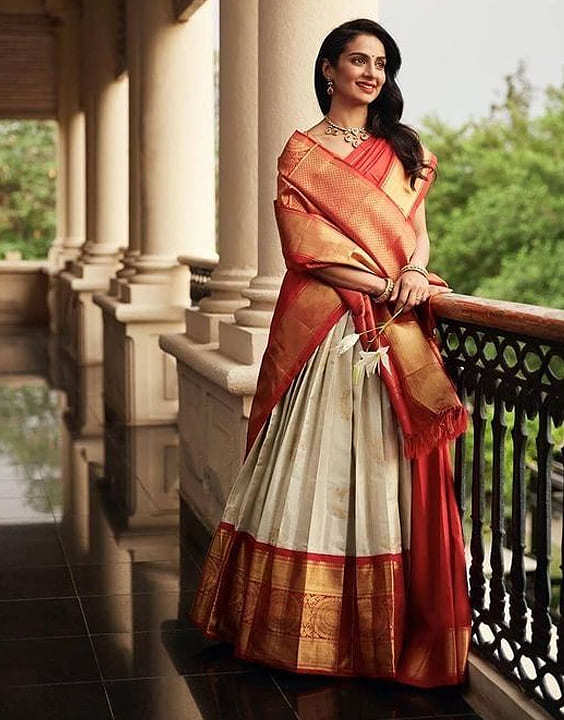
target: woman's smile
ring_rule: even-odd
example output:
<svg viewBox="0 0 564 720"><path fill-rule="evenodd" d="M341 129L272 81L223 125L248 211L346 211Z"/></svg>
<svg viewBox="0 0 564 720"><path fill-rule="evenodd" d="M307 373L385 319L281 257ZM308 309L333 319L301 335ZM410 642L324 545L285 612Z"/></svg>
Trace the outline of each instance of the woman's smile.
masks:
<svg viewBox="0 0 564 720"><path fill-rule="evenodd" d="M375 83L373 83L362 81L357 81L356 83L362 90L366 92L371 93L375 91L377 87Z"/></svg>

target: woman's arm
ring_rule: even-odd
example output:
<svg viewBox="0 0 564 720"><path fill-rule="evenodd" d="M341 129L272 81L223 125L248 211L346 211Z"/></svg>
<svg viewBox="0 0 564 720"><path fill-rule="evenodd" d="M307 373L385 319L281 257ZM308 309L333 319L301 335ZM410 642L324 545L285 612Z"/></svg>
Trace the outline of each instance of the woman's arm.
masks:
<svg viewBox="0 0 564 720"><path fill-rule="evenodd" d="M395 301L394 314L402 305L404 312L425 301L431 296L437 294L452 292L451 288L435 285L430 285L427 279L420 273L416 271L408 271L401 274L396 283L389 302ZM423 200L414 215L413 225L416 236L416 247L409 260L410 264L426 266L429 260L430 246L426 225L425 206Z"/></svg>
<svg viewBox="0 0 564 720"><path fill-rule="evenodd" d="M312 274L328 284L349 289L375 294L379 294L383 292L386 286L386 280L375 275L367 271L360 270L340 265L332 265L328 267L316 269L310 271Z"/></svg>
<svg viewBox="0 0 564 720"><path fill-rule="evenodd" d="M359 270L339 265L333 265L326 268L311 270L312 274L328 284L375 294L383 292L386 286L386 280L367 271ZM418 303L409 304L409 300L424 292L426 292L421 301L429 296L428 283L424 276L416 272L407 272L400 276L389 301L399 300L396 305L398 309L400 302L404 302L406 311ZM414 214L413 224L416 235L416 248L409 260L410 263L426 266L429 256L429 240L426 225L424 202L423 200Z"/></svg>
<svg viewBox="0 0 564 720"><path fill-rule="evenodd" d="M395 302L394 313L402 306L404 311L410 310L417 305L427 300L431 293L428 281L424 275L416 271L408 271L401 274L397 280L390 298L390 302ZM424 199L415 212L413 219L413 225L416 237L416 248L409 259L409 263L426 267L429 259L430 247L426 224Z"/></svg>
<svg viewBox="0 0 564 720"><path fill-rule="evenodd" d="M410 263L426 267L429 261L430 249L430 244L426 224L425 200L422 200L413 217L413 225L416 237L416 247L409 260Z"/></svg>

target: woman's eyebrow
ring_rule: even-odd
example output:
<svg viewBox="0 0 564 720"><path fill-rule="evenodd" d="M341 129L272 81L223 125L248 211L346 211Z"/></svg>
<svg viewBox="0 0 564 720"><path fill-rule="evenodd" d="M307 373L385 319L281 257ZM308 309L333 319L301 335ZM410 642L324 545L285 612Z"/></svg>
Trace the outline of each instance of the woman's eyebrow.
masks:
<svg viewBox="0 0 564 720"><path fill-rule="evenodd" d="M360 51L354 51L346 54L348 55L346 56L353 55L361 55L365 57L371 57L368 54ZM373 56L371 56L376 58L374 59L380 59L384 60L387 58L384 56Z"/></svg>

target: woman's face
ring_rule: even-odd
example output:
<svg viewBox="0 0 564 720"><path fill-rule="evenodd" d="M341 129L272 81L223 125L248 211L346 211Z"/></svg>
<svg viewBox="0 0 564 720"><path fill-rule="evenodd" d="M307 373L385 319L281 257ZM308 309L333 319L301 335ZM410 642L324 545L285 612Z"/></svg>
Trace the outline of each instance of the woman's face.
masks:
<svg viewBox="0 0 564 720"><path fill-rule="evenodd" d="M336 67L331 66L328 60L324 60L322 68L326 79L334 79L334 97L340 94L342 100L346 100L355 104L362 102L367 104L371 102L378 96L385 81L385 67L386 61L384 44L374 35L358 35L348 43L339 57Z"/></svg>

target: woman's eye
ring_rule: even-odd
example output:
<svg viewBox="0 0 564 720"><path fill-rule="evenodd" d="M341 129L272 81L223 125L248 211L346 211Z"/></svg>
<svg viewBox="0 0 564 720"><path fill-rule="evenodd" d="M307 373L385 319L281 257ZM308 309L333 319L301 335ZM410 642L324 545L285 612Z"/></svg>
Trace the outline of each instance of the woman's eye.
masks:
<svg viewBox="0 0 564 720"><path fill-rule="evenodd" d="M363 64L366 62L365 58L361 57L362 56L352 57L352 62L356 64ZM376 68L379 70L383 70L386 66L384 61L378 61L376 64Z"/></svg>

